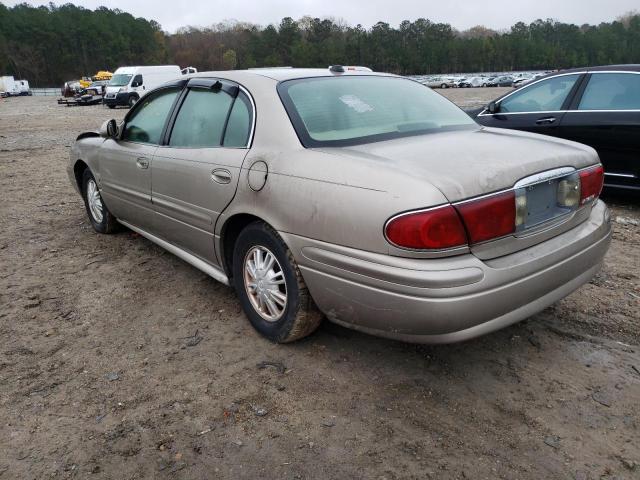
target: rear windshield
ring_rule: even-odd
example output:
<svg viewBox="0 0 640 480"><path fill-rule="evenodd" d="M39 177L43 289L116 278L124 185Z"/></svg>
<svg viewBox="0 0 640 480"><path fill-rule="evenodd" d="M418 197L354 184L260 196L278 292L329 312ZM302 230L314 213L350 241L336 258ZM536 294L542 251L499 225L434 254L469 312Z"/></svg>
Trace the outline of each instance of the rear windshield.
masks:
<svg viewBox="0 0 640 480"><path fill-rule="evenodd" d="M278 91L301 141L307 147L334 146L345 146L429 133L446 130L477 128L475 122L465 113L449 101L429 88L411 80L394 77L369 76L311 78L286 81L278 84Z"/></svg>

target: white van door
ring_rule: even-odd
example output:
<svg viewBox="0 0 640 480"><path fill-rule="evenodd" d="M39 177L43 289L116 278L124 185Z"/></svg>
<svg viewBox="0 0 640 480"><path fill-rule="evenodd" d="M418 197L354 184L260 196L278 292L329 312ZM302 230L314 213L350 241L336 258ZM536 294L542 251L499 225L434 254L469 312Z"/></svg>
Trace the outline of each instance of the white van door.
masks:
<svg viewBox="0 0 640 480"><path fill-rule="evenodd" d="M146 92L146 87L144 83L144 78L142 74L138 73L132 79L130 84L130 88L131 92L137 93L139 98L143 96Z"/></svg>

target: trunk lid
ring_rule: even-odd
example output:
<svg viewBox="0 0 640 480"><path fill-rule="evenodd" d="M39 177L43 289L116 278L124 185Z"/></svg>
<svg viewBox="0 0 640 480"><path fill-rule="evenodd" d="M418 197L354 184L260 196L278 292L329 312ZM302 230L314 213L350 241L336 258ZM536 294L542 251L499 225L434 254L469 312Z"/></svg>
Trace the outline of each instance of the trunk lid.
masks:
<svg viewBox="0 0 640 480"><path fill-rule="evenodd" d="M380 167L432 185L442 192L449 202L454 203L512 188L521 180L543 172L563 170L570 172L600 163L598 155L591 147L565 140L524 132L499 129L479 128L474 130L445 132L361 145L339 149L340 153L366 161L374 161ZM482 259L490 259L506 255L529 247L567 231L589 217L590 205L553 218L507 236L471 246L471 252ZM531 189L530 197L544 209L552 207L555 201L556 182ZM533 203L530 214L538 214ZM415 205L416 210L431 205Z"/></svg>
<svg viewBox="0 0 640 480"><path fill-rule="evenodd" d="M561 167L581 168L598 163L598 156L591 147L565 140L524 132L502 129L480 128L475 130L445 132L341 148L344 154L352 156L370 158L380 165L428 182L440 190L451 203L512 187L521 179L537 173Z"/></svg>

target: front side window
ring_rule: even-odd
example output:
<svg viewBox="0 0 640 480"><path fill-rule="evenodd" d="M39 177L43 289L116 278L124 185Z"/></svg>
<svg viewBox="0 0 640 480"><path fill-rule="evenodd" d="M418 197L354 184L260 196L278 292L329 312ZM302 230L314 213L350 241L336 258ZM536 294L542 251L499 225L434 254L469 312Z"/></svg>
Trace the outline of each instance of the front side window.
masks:
<svg viewBox="0 0 640 480"><path fill-rule="evenodd" d="M599 74L593 73L590 78L579 105L578 110L633 110L640 109L640 74L626 73L607 73Z"/></svg>
<svg viewBox="0 0 640 480"><path fill-rule="evenodd" d="M209 89L202 89L194 88L189 91L181 107L172 130L169 145L173 147L201 148L206 147L219 147L222 143L225 124L229 111L234 99L229 94L222 90L216 91Z"/></svg>
<svg viewBox="0 0 640 480"><path fill-rule="evenodd" d="M130 118L128 117L123 134L122 140L141 143L155 144L159 144L162 133L170 110L180 90L175 88L170 88L142 98L138 103Z"/></svg>
<svg viewBox="0 0 640 480"><path fill-rule="evenodd" d="M307 147L352 145L453 129L472 129L477 127L474 121L460 109L437 93L415 81L394 77L370 76L345 76L298 79L282 82L278 85L278 91L301 141Z"/></svg>
<svg viewBox="0 0 640 480"><path fill-rule="evenodd" d="M563 104L581 74L573 74L571 75L564 75L550 78L531 85L511 95L500 102L499 113L528 112L556 111L561 110Z"/></svg>

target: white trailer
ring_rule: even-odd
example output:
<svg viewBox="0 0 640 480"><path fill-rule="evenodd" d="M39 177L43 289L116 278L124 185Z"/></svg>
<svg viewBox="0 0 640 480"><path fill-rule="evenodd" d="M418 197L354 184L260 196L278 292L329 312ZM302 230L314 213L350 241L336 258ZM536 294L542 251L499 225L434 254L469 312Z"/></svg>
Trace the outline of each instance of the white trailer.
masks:
<svg viewBox="0 0 640 480"><path fill-rule="evenodd" d="M13 76L0 76L0 95L5 96L10 96L17 95L18 90Z"/></svg>

